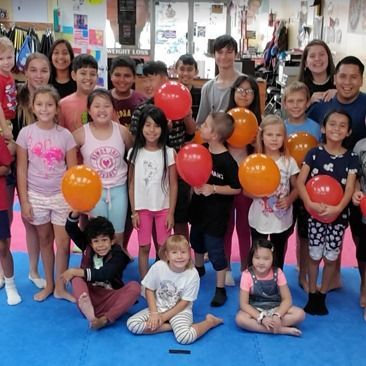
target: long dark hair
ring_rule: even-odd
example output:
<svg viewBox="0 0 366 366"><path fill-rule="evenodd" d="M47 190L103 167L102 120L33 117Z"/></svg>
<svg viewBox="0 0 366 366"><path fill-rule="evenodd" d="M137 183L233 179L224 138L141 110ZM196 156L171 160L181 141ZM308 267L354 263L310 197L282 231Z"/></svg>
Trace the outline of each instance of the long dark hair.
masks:
<svg viewBox="0 0 366 366"><path fill-rule="evenodd" d="M301 60L300 69L298 80L304 82L308 87L312 83L313 79L311 71L306 67L306 60L308 56L309 51L312 46L320 46L324 48L328 56L328 60L327 75L332 78L335 72L335 67L332 55L330 50L327 44L323 40L314 39L307 44L304 49Z"/></svg>
<svg viewBox="0 0 366 366"><path fill-rule="evenodd" d="M166 180L168 167L167 158L168 125L166 117L163 111L157 107L153 105L146 105L143 109L141 115L137 128L135 139L130 158L130 162L134 164L139 150L146 145L146 140L143 134L143 128L145 124L148 117L150 117L161 129L161 134L158 140L158 146L162 149L163 159L164 165L161 185L165 193L167 190Z"/></svg>
<svg viewBox="0 0 366 366"><path fill-rule="evenodd" d="M65 44L66 47L69 53L70 57L69 74L71 80L72 62L74 58L74 52L70 42L64 39L57 39L52 45L49 52L48 56L50 63L51 67L51 71L50 82L52 83L56 80L57 72L55 67L52 62L52 56L55 48L60 44Z"/></svg>
<svg viewBox="0 0 366 366"><path fill-rule="evenodd" d="M236 88L240 86L243 82L247 81L250 85L251 89L253 89L254 93L254 97L253 101L249 107L248 108L250 111L254 113L257 119L259 125L261 123L260 100L260 96L258 84L254 78L248 75L240 75L236 80L231 87L228 107L227 110L237 107L237 105L235 101L235 92Z"/></svg>

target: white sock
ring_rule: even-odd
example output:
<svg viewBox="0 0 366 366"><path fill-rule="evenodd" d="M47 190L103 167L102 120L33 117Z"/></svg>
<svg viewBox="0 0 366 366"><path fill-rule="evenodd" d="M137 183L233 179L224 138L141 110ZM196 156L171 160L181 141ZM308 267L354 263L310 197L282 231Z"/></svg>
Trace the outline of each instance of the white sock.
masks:
<svg viewBox="0 0 366 366"><path fill-rule="evenodd" d="M5 288L7 296L7 301L8 305L16 305L22 301L22 300L16 288L14 280L14 276L9 278L4 277L5 281Z"/></svg>

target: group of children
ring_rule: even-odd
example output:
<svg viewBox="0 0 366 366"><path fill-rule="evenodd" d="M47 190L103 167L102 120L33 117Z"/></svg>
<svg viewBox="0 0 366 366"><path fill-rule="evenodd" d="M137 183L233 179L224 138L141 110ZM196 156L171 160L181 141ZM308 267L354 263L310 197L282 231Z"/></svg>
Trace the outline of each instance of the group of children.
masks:
<svg viewBox="0 0 366 366"><path fill-rule="evenodd" d="M41 289L33 298L43 302L49 295L75 302L92 327L98 329L114 322L136 302L141 292L146 298L148 308L129 318L126 326L135 334L173 331L178 342L188 344L224 321L209 313L201 323L193 323L192 304L198 295L200 278L205 274L205 252L216 272L216 288L210 306L223 306L227 298L225 286L235 284L230 272L231 237L236 224L241 257L240 309L235 320L239 327L253 331L300 335L300 330L294 327L304 319L304 310L293 306L283 270L288 239L297 220L305 222L309 219L303 206L312 209L322 218L337 217L336 221L326 225L310 216L308 230L310 259L301 267L299 280L309 293L309 299L304 309L307 313L320 315L328 313L325 297L335 272L335 263L339 255L348 218L347 207L352 198L357 205L362 197L361 188L354 193L359 162L356 154L345 149L342 144L351 133L352 119L343 110L331 110L321 125L307 118L305 113L310 99L309 89L300 81L286 88L283 104L287 114L287 120L271 115L261 118L258 85L252 77L238 74L233 67L238 45L232 37L226 35L216 38L214 49L219 72L217 77L203 86L201 103L193 92L192 82L198 67L191 55L184 55L177 62L178 77L193 93L193 106L200 106L179 121L168 121L163 112L153 104L153 96L160 86L168 80L166 66L161 62L149 62L143 67L145 97L132 89L135 76L135 66L126 58L115 58L111 68L112 92L96 88L98 65L91 55L65 56L67 62L58 61L69 74L60 72L54 79L69 90L71 79L75 81L76 90L61 100L55 88L49 85L37 86L28 97L34 119L18 126L20 131L16 138L17 189L23 218L36 234L42 257L45 279L36 278ZM14 282L13 262L10 250L10 228L5 183L15 146L8 121L15 118L16 104L14 93L4 93L8 88L1 85L0 121L3 135L0 139L0 196L5 198L0 201L0 261L4 271L5 286L9 305L15 305L21 301ZM87 213L71 212L63 199L60 182L65 171L81 161L99 172L103 185L102 197L93 210ZM253 152L264 153L276 162L281 174L280 185L271 197L252 197L241 189L238 177L238 164ZM193 137L197 127L214 163L208 182L200 187L190 187L178 177L175 162L176 152ZM235 107L247 108L255 114L260 124L256 141L241 149L227 146L226 141L234 131L235 121L226 111ZM312 202L304 186L307 180L319 174L331 175L343 185L344 195L337 207ZM323 143L309 152L300 170L287 148L287 136L298 131L308 132L318 140L324 135ZM135 280L123 285L122 274L130 260L126 247L133 227L137 230L139 246L138 263L141 286ZM6 77L13 86L11 71L14 60L7 56L14 51L6 40L0 39L0 84ZM70 237L82 251L81 268L68 268ZM152 239L156 247L159 260L149 268L149 255ZM316 286L319 263L323 258L325 264L320 291ZM68 46L59 42L52 60ZM65 289L68 281L72 282L72 295ZM191 258L189 241L194 252L194 266ZM13 104L3 102L4 98L12 98ZM294 202L298 208L294 216L292 208ZM55 257L53 247L54 239L57 249Z"/></svg>

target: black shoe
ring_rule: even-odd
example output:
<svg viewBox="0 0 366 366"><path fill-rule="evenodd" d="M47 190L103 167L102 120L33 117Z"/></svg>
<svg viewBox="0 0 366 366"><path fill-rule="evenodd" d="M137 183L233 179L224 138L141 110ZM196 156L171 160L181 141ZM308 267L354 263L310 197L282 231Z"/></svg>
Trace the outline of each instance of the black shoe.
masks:
<svg viewBox="0 0 366 366"><path fill-rule="evenodd" d="M309 291L308 297L308 301L304 308L303 308L305 312L312 315L316 315L318 310L318 293L310 293Z"/></svg>
<svg viewBox="0 0 366 366"><path fill-rule="evenodd" d="M317 315L327 315L329 312L326 306L325 299L326 301L326 294L319 292L318 295L319 302L317 311L318 309Z"/></svg>
<svg viewBox="0 0 366 366"><path fill-rule="evenodd" d="M195 267L198 272L199 276L199 277L203 277L204 276L206 272L205 270L205 266L200 267L196 266Z"/></svg>
<svg viewBox="0 0 366 366"><path fill-rule="evenodd" d="M218 307L223 306L227 299L226 289L224 288L222 288L216 287L216 291L214 296L212 300L210 305L213 307Z"/></svg>

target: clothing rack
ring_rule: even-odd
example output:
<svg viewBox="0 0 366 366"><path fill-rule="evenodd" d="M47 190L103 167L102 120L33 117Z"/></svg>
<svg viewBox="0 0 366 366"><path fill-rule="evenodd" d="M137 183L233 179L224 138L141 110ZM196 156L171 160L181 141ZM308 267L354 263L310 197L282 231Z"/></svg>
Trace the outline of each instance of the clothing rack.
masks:
<svg viewBox="0 0 366 366"><path fill-rule="evenodd" d="M25 22L19 21L21 22L15 21L6 20L2 20L1 19L0 24L4 25L5 28L9 29L16 26L17 27L27 32L29 28L33 28L36 32L40 32L50 30L52 30L54 24L50 23L46 23L36 22L35 23L31 22Z"/></svg>

